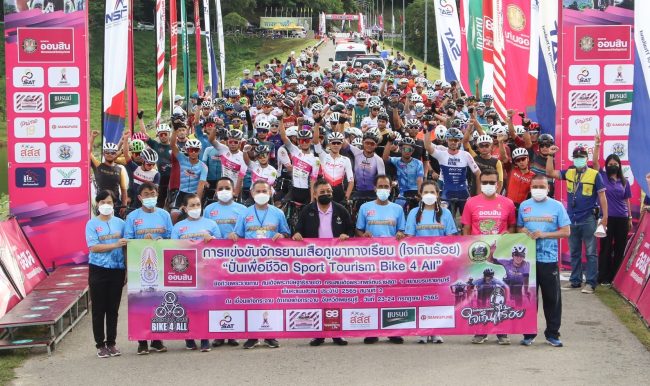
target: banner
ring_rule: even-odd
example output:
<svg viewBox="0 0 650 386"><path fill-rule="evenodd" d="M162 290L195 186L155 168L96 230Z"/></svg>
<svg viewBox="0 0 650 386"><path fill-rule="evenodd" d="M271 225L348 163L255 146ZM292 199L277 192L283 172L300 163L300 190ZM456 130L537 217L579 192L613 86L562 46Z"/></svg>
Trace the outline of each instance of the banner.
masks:
<svg viewBox="0 0 650 386"><path fill-rule="evenodd" d="M460 75L460 81L462 89L465 90L468 95L473 95L474 91L472 88L473 80L469 81L469 68L468 45L467 37L469 20L469 0L461 0L459 5L460 25L461 42L460 43L461 54Z"/></svg>
<svg viewBox="0 0 650 386"><path fill-rule="evenodd" d="M187 27L186 5L185 0L180 0L181 28L182 52L183 71L184 83L184 96L187 104L185 108L187 113L190 114L191 110L190 93L190 70L189 47Z"/></svg>
<svg viewBox="0 0 650 386"><path fill-rule="evenodd" d="M494 82L493 78L494 74L494 61L493 57L494 43L493 0L483 0L483 5L482 9L483 13L483 24L484 28L483 33L483 74L484 74L481 86L481 94L494 94Z"/></svg>
<svg viewBox="0 0 650 386"><path fill-rule="evenodd" d="M133 6L129 10L128 41L128 51L127 74L127 105L128 123L129 121L128 129L131 133L135 132L135 124L138 107L137 89L135 82L135 55L133 35Z"/></svg>
<svg viewBox="0 0 650 386"><path fill-rule="evenodd" d="M144 240L130 241L128 245L128 334L130 340L149 339L220 338L306 338L310 337L480 334L509 333L533 333L537 331L535 256L535 242L523 234L479 237L409 238L405 240L357 238L341 242L336 239L310 239L299 242L288 240L242 240L236 243L225 240L215 240L208 243L173 240L149 241ZM515 245L526 247L526 257L520 264L513 261L512 250ZM504 267L510 267L508 276Z"/></svg>
<svg viewBox="0 0 650 386"><path fill-rule="evenodd" d="M260 17L260 29L270 29L279 28L286 29L292 27L303 27L307 31L312 30L312 19L309 17Z"/></svg>
<svg viewBox="0 0 650 386"><path fill-rule="evenodd" d="M170 0L170 11L169 9L170 17L170 64L169 85L170 91L169 93L170 115L172 114L174 105L174 98L176 94L177 72L177 64L178 28L176 4L176 0Z"/></svg>
<svg viewBox="0 0 650 386"><path fill-rule="evenodd" d="M21 301L21 298L13 286L11 282L2 269L0 269L0 319L15 306Z"/></svg>
<svg viewBox="0 0 650 386"><path fill-rule="evenodd" d="M554 0L540 0L538 6L534 1L532 18L537 20L538 27L530 31L539 31L537 42L531 39L531 52L538 51L537 58L537 67L533 66L534 56L530 60L531 67L529 74L536 74L537 80L535 112L531 118L539 123L541 127L541 132L555 135L556 131L555 127L556 123L557 83L558 45L558 3Z"/></svg>
<svg viewBox="0 0 650 386"><path fill-rule="evenodd" d="M467 37L468 57L468 66L469 70L468 79L470 84L474 87L474 83L478 78L479 82L479 87L478 91L474 88L466 91L470 94L478 93L477 97L481 97L482 84L484 79L483 62L483 54L485 27L483 15L483 0L464 0L469 2L467 7L469 13Z"/></svg>
<svg viewBox="0 0 650 386"><path fill-rule="evenodd" d="M225 66L225 50L224 37L222 16L221 7L221 0L215 0L216 9L217 27L217 32L219 47L219 60L220 66L221 86L222 94L225 90L226 75Z"/></svg>
<svg viewBox="0 0 650 386"><path fill-rule="evenodd" d="M503 21L503 33L505 44L504 54L505 58L505 74L507 74L508 84L523 85L529 85L529 65L531 41L531 0L505 0L503 4L503 12L504 16ZM530 87L504 87L505 95L506 109L515 109L516 111L523 112L527 111L529 98L527 93Z"/></svg>
<svg viewBox="0 0 650 386"><path fill-rule="evenodd" d="M200 13L199 4L199 0L194 0L194 21L195 29L194 33L195 37L196 67L197 85L197 92L201 95L204 91L203 71L202 62L201 35Z"/></svg>
<svg viewBox="0 0 650 386"><path fill-rule="evenodd" d="M218 88L216 85L215 81L218 77L216 73L216 65L214 58L211 35L210 18L210 0L203 0L203 9L204 13L203 16L205 39L206 52L208 71L208 84L201 92L205 91L205 88L209 90L212 98L216 98Z"/></svg>
<svg viewBox="0 0 650 386"><path fill-rule="evenodd" d="M635 305L637 305L640 297L646 286L649 277L650 253L650 215L645 214L639 223L633 238L629 241L624 258L614 280L613 285L619 292L622 296Z"/></svg>
<svg viewBox="0 0 650 386"><path fill-rule="evenodd" d="M46 267L73 262L79 263L87 260L84 232L89 215L89 112L88 27L86 2L74 2L66 5L50 3L49 12L33 9L17 12L12 3L5 10L4 27L6 78L6 103L8 170L8 188L10 197L9 208L20 224ZM117 15L113 12L106 16L107 26L117 23L121 13L118 8Z"/></svg>
<svg viewBox="0 0 650 386"><path fill-rule="evenodd" d="M129 29L130 0L120 0L116 1L106 0L104 36L103 101L103 143L119 143L124 131L126 114L125 107L126 100L125 89L126 85L129 49L128 41Z"/></svg>
<svg viewBox="0 0 650 386"><path fill-rule="evenodd" d="M494 100L493 105L500 117L506 117L506 88L505 86L506 72L505 43L504 28L505 19L504 14L504 0L493 0L493 54L494 70L493 74L494 80Z"/></svg>
<svg viewBox="0 0 650 386"><path fill-rule="evenodd" d="M459 19L455 1L451 0L439 0L434 7L439 48L440 66L440 74L443 80L448 82L461 79L460 75L461 57L461 51L460 46L461 40Z"/></svg>
<svg viewBox="0 0 650 386"><path fill-rule="evenodd" d="M6 221L0 222L0 263L5 271L11 279L22 298L26 296L36 287L36 285L48 276L36 254L29 244L15 218L12 218Z"/></svg>
<svg viewBox="0 0 650 386"><path fill-rule="evenodd" d="M156 0L156 12L155 16L156 40L157 76L156 112L156 128L160 123L163 106L164 83L165 65L165 40L166 36L165 21L165 0Z"/></svg>

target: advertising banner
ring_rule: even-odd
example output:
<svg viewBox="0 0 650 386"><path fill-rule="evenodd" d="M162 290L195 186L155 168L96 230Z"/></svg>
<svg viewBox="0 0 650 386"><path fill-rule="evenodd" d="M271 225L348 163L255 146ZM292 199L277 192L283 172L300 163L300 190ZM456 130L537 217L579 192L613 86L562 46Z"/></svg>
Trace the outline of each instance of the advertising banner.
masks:
<svg viewBox="0 0 650 386"><path fill-rule="evenodd" d="M531 47L531 51L538 52L537 66L534 66L535 59L531 56L529 74L536 74L537 81L535 113L532 118L537 120L541 127L541 132L555 135L556 115L556 109L558 46L558 3L554 0L541 0L533 3L532 12L538 26L534 31L538 31L538 38L530 41L537 47Z"/></svg>
<svg viewBox="0 0 650 386"><path fill-rule="evenodd" d="M482 9L483 5L483 0L464 0L469 2L468 8L469 16L467 37L468 57L468 62L469 73L468 75L469 83L473 85L476 80L479 79L479 95L482 88L482 84L484 76L483 61L483 52L485 27ZM470 95L477 91L472 89Z"/></svg>
<svg viewBox="0 0 650 386"><path fill-rule="evenodd" d="M630 241L623 261L618 271L613 284L616 289L627 299L635 305L639 304L639 299L646 286L650 272L650 215L645 214L642 218L634 236Z"/></svg>
<svg viewBox="0 0 650 386"><path fill-rule="evenodd" d="M505 74L507 74L507 83L512 84L527 85L529 81L528 76L531 41L531 0L505 0L503 3L503 33L505 44L505 48L503 52L505 56ZM523 112L527 111L529 98L527 96L528 87L505 87L505 92L506 108Z"/></svg>
<svg viewBox="0 0 650 386"><path fill-rule="evenodd" d="M82 236L89 216L89 155L88 138L89 126L88 29L86 1L58 3L50 3L46 10L17 7L5 2L4 36L5 40L7 133L8 137L8 176L11 214L16 217L46 267L73 262L78 263L87 260L85 240Z"/></svg>
<svg viewBox="0 0 650 386"><path fill-rule="evenodd" d="M28 295L41 281L47 277L47 274L38 258L25 238L16 219L13 218L6 221L0 222L0 263L11 278L14 284L22 297Z"/></svg>
<svg viewBox="0 0 650 386"><path fill-rule="evenodd" d="M485 333L536 333L535 241L520 234L499 236L410 238L400 241L393 239L309 239L299 242L288 240L242 240L238 242L215 240L208 243L173 240L147 241L130 241L128 245L128 328L130 340L204 338L296 338L348 336L443 335ZM512 246L525 247L526 257L514 262Z"/></svg>
<svg viewBox="0 0 650 386"><path fill-rule="evenodd" d="M15 289L5 273L1 268L0 271L0 319L15 306L22 300L20 296Z"/></svg>
<svg viewBox="0 0 650 386"><path fill-rule="evenodd" d="M461 34L459 17L455 1L447 0L438 0L434 5L440 61L440 74L443 80L449 82L453 80L460 80L461 60Z"/></svg>
<svg viewBox="0 0 650 386"><path fill-rule="evenodd" d="M281 28L283 29L291 27L303 27L307 31L311 30L312 19L309 17L260 17L260 29L268 29Z"/></svg>

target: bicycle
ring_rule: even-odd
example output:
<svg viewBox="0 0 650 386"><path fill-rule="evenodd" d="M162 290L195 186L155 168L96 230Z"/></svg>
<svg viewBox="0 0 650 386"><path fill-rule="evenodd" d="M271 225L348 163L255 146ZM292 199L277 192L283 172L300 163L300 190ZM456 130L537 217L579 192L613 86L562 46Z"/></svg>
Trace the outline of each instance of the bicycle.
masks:
<svg viewBox="0 0 650 386"><path fill-rule="evenodd" d="M303 206L306 206L303 203L291 200L283 200L282 203L281 209L284 213L288 224L292 234L295 233L297 224L299 219L300 212Z"/></svg>

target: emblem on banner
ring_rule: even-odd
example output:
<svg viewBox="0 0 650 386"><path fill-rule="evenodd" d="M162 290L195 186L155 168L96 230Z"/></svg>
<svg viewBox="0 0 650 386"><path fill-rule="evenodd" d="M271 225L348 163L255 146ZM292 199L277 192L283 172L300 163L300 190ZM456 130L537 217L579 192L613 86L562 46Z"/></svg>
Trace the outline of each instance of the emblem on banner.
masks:
<svg viewBox="0 0 650 386"><path fill-rule="evenodd" d="M23 42L22 47L24 52L29 54L32 53L36 52L38 46L38 42L34 39L30 38L26 38Z"/></svg>
<svg viewBox="0 0 650 386"><path fill-rule="evenodd" d="M594 47L594 41L592 37L587 35L586 35L581 38L579 42L580 48L582 51L587 52L591 51Z"/></svg>
<svg viewBox="0 0 650 386"><path fill-rule="evenodd" d="M169 291L164 294L162 302L155 308L155 315L151 320L151 333L170 333L177 332L181 333L185 332L189 332L189 319L186 315L186 311L179 301L176 293Z"/></svg>
<svg viewBox="0 0 650 386"><path fill-rule="evenodd" d="M507 8L507 18L510 28L516 31L521 31L525 28L526 24L526 19L525 15L523 11L519 6L513 4L509 4Z"/></svg>
<svg viewBox="0 0 650 386"><path fill-rule="evenodd" d="M61 160L69 160L73 155L73 151L70 145L60 145L58 149L58 155Z"/></svg>
<svg viewBox="0 0 650 386"><path fill-rule="evenodd" d="M174 287L196 287L197 279L197 259L196 250L165 250L163 259L164 261L164 285Z"/></svg>
<svg viewBox="0 0 650 386"><path fill-rule="evenodd" d="M489 255L490 251L490 246L486 242L482 241L475 241L470 247L468 251L469 259L473 262L481 262L486 261Z"/></svg>
<svg viewBox="0 0 650 386"><path fill-rule="evenodd" d="M143 249L141 256L141 266L140 271L141 283L141 287L145 288L150 291L153 291L157 285L158 274L157 263L157 257L156 253L154 249L150 247L147 247Z"/></svg>
<svg viewBox="0 0 650 386"><path fill-rule="evenodd" d="M616 142L618 143L613 144L611 148L612 154L616 155L620 158L625 158L626 152L625 148L625 144L620 142Z"/></svg>

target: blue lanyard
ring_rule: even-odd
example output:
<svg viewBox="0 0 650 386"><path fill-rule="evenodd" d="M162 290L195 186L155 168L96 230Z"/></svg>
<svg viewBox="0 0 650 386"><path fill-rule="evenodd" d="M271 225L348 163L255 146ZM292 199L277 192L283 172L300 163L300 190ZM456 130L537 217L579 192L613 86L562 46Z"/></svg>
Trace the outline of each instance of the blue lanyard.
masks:
<svg viewBox="0 0 650 386"><path fill-rule="evenodd" d="M256 207L254 207L255 215L257 219L260 224L260 227L263 227L264 225L264 221L268 213L268 207L264 214L264 216L261 221L260 219Z"/></svg>

